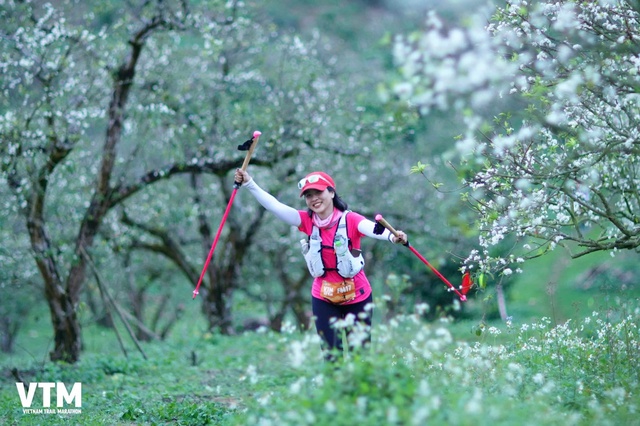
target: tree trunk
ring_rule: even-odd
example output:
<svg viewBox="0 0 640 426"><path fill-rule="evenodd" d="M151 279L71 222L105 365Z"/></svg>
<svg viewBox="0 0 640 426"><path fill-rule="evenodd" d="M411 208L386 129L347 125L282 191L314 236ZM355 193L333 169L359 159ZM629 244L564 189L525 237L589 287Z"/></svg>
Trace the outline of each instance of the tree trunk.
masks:
<svg viewBox="0 0 640 426"><path fill-rule="evenodd" d="M205 301L202 306L203 312L207 318L209 331L217 331L226 335L233 334L231 301L235 286L235 275L228 267L221 271L216 269L211 264L208 276L211 284L205 293Z"/></svg>
<svg viewBox="0 0 640 426"><path fill-rule="evenodd" d="M50 311L54 335L54 349L50 353L51 361L62 361L74 364L79 359L81 347L81 328L75 312L75 303L64 289L53 253L50 241L44 227L42 217L45 188L44 181L41 190L36 192L31 200L29 217L27 223L32 248L34 252L36 263L43 279L45 295Z"/></svg>
<svg viewBox="0 0 640 426"><path fill-rule="evenodd" d="M54 348L50 353L50 359L53 361L61 361L72 364L79 360L82 347L81 330L80 322L78 321L74 304L69 299L66 294L62 294L60 298L52 299L48 299L48 303L51 311L51 319L54 330Z"/></svg>
<svg viewBox="0 0 640 426"><path fill-rule="evenodd" d="M76 261L70 269L65 288L56 266L56 261L52 254L51 245L46 232L43 211L47 182L56 165L65 157L68 151L60 155L59 141L52 139L52 147L50 161L41 171L40 187L34 192L27 224L31 238L31 244L36 256L36 261L45 282L45 294L50 309L54 335L54 348L50 354L50 360L76 363L79 359L82 346L81 335L81 327L76 314L76 308L86 276L87 259L86 252L93 242L106 213L113 206L110 199L111 191L110 182L116 155L116 147L120 139L124 117L125 107L135 74L135 68L141 52L144 38L154 26L148 25L136 35L131 43L131 54L115 75L113 91L108 113L109 119L99 173L90 204L83 218L77 238L75 251Z"/></svg>
<svg viewBox="0 0 640 426"><path fill-rule="evenodd" d="M297 279L288 274L286 266L286 256L284 251L273 251L270 255L278 272L279 279L284 292L284 298L277 313L270 318L270 326L273 331L281 331L283 321L287 311L291 309L301 330L307 330L310 324L311 316L308 312L309 310L308 301L303 295L303 291L305 284L309 282L309 277L305 268Z"/></svg>
<svg viewBox="0 0 640 426"><path fill-rule="evenodd" d="M501 319L501 320L506 322L508 317L506 307L506 300L502 283L500 283L496 286L496 290L498 306Z"/></svg>
<svg viewBox="0 0 640 426"><path fill-rule="evenodd" d="M19 328L19 322L10 320L10 318L6 317L4 318L0 318L0 351L4 353L9 353L13 352L13 348L16 336Z"/></svg>

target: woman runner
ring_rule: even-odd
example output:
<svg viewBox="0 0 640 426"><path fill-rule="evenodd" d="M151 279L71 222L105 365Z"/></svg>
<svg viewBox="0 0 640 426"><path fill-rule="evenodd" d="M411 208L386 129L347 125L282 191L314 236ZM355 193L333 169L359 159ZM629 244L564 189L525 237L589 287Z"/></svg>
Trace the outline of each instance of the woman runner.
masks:
<svg viewBox="0 0 640 426"><path fill-rule="evenodd" d="M361 237L366 236L381 240L387 240L397 244L405 244L408 240L406 234L399 230L397 238L387 230L380 234L374 234L374 222L355 212L348 212L348 206L336 192L336 186L332 178L324 172L312 172L299 181L300 196L305 198L307 210L298 210L280 202L274 197L259 187L248 173L241 169L237 169L234 179L250 192L262 206L284 222L297 228L309 237L305 257L310 272L314 278L312 286L312 310L315 320L316 329L328 350L327 359L334 360L334 348L342 352L342 337L333 327L335 320L343 320L350 314L354 315L355 321L364 323L370 331L372 312L364 308L373 301L371 286L362 268L364 262L359 254ZM335 242L342 239L339 234L347 234L347 241ZM314 248L314 238L318 238L319 233L319 237L318 248ZM349 248L349 253L342 256L338 255ZM346 223L346 232L337 229L343 227ZM364 343L371 341L369 335Z"/></svg>

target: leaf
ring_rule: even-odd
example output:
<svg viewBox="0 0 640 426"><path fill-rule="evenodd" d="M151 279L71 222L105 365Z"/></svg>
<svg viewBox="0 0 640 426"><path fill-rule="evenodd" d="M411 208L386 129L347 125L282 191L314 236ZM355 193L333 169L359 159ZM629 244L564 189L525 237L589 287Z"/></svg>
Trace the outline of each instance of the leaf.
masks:
<svg viewBox="0 0 640 426"><path fill-rule="evenodd" d="M417 165L411 167L410 172L412 174L419 173L423 173L427 166L428 165L421 163L419 160L417 164Z"/></svg>

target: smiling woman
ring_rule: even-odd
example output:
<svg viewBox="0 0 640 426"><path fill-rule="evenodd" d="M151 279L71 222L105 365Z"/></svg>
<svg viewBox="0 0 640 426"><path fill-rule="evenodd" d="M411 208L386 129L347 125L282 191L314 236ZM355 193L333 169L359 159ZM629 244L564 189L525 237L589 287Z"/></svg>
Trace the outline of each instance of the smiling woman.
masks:
<svg viewBox="0 0 640 426"><path fill-rule="evenodd" d="M299 181L298 188L306 203L307 210L298 210L280 202L270 194L260 188L246 171L238 168L235 178L235 182L242 182L242 186L248 189L263 207L274 214L277 218L306 234L308 238L302 240L303 252L310 273L314 278L311 290L312 298L312 307L317 332L324 341L328 360L333 360L335 356L333 350L342 351L342 340L334 328L333 324L350 316L370 329L371 324L372 288L363 270L364 264L360 250L360 241L363 236L405 244L408 238L401 230L396 237L386 230L380 235L374 233L375 223L359 214L348 210L348 205L337 195L335 181L326 173L318 171L309 174ZM363 343L369 343L368 337ZM350 339L350 345L354 344Z"/></svg>

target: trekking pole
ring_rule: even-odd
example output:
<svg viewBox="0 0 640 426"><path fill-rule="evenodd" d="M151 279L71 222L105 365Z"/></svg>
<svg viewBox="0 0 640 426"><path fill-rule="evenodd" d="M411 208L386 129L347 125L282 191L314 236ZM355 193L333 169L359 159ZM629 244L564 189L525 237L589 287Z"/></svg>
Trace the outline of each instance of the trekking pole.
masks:
<svg viewBox="0 0 640 426"><path fill-rule="evenodd" d="M462 293L457 289L434 267L413 247L409 244L408 240L404 245L408 247L414 254L438 276L443 282L449 286L449 288L457 294L461 301L467 301L466 295ZM378 234L382 234L384 228L388 229L395 237L399 236L398 232L379 214L375 216L376 226L374 229L374 233ZM471 285L469 273L467 272L463 280L463 292L466 293Z"/></svg>
<svg viewBox="0 0 640 426"><path fill-rule="evenodd" d="M210 250L201 273L196 287L193 293L193 298L194 300L199 293L199 289L206 271L212 258L216 246L229 213L238 189L241 185L241 182L234 182L234 188L231 194L229 201L214 239ZM255 131L252 138L248 140L241 145L238 146L238 150L247 151L244 161L241 168L242 170L246 170L253 152L258 142L261 132L259 131Z"/></svg>

